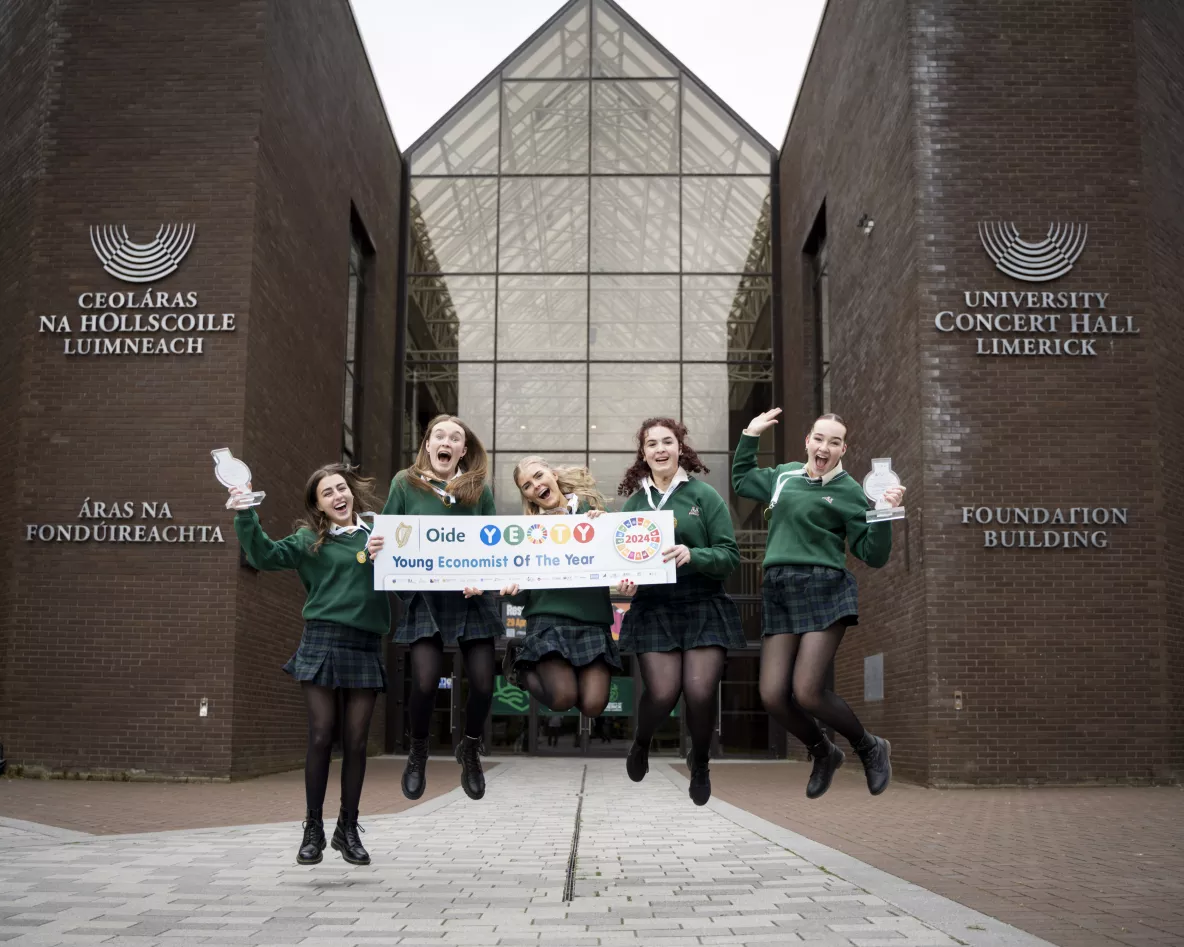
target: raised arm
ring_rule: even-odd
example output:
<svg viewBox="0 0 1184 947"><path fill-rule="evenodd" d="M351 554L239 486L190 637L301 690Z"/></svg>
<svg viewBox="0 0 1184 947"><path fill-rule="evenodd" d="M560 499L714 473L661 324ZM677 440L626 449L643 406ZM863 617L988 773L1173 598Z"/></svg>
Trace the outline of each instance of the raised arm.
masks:
<svg viewBox="0 0 1184 947"><path fill-rule="evenodd" d="M770 500L774 488L775 470L771 468L759 468L756 461L760 435L766 430L777 423L776 417L781 413L781 408L774 408L753 418L742 433L734 457L732 468L732 487L738 495L763 502Z"/></svg>
<svg viewBox="0 0 1184 947"><path fill-rule="evenodd" d="M255 568L262 571L278 571L296 568L307 554L307 537L297 532L278 541L271 540L263 530L255 509L237 511L234 522L235 530L248 561Z"/></svg>

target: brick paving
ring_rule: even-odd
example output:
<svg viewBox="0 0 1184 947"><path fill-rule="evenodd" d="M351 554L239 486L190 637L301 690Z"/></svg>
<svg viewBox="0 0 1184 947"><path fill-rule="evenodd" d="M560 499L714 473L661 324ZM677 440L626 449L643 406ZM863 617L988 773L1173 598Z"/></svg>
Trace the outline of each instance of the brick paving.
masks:
<svg viewBox="0 0 1184 947"><path fill-rule="evenodd" d="M305 807L302 769L238 782L205 783L84 781L53 779L0 779L0 816L34 822L92 834L119 834L267 823L282 819L300 820ZM402 795L400 783L404 759L384 757L369 759L361 806L362 815L397 813L415 805ZM451 758L437 757L429 760L428 785L422 801L428 800L458 787L460 768ZM339 763L332 763L325 804L326 818L335 817L339 804ZM485 761L486 769L497 765L492 761Z"/></svg>
<svg viewBox="0 0 1184 947"><path fill-rule="evenodd" d="M457 790L398 814L372 816L364 821L373 865L352 869L330 852L318 867L295 866L293 823L76 839L17 825L11 849L0 833L0 941L13 946L70 944L130 947L257 944L347 947L364 944L568 947L804 944L827 947L1047 947L1047 943L893 878L720 802L698 809L686 797L686 782L659 762L640 786L628 782L620 761L521 759L493 769L486 798L475 804ZM580 828L570 900L564 900L577 812ZM794 851L794 846L814 846L809 856Z"/></svg>
<svg viewBox="0 0 1184 947"><path fill-rule="evenodd" d="M849 757L829 793L818 801L806 800L804 792L810 768L804 763L724 763L711 766L714 796L827 846L1064 947L1164 947L1184 945L1184 791L1179 787L932 790L896 781L882 797L869 797L858 760Z"/></svg>

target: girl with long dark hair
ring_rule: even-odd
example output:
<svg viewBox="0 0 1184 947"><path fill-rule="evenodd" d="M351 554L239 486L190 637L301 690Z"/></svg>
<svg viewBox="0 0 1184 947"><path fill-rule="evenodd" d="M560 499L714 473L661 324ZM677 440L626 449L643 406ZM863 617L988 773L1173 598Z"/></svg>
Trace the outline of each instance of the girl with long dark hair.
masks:
<svg viewBox="0 0 1184 947"><path fill-rule="evenodd" d="M368 732L378 692L386 690L387 681L381 653L381 638L390 632L390 610L385 594L375 591L373 569L366 551L368 528L359 515L376 507L371 480L359 477L353 468L335 463L315 470L303 491L306 514L293 534L275 542L264 533L255 509L238 509L234 526L249 564L261 571L296 570L308 594L303 610L304 630L298 649L283 669L301 683L308 714L308 746L305 765L306 817L297 862L305 866L321 862L326 844L323 814L339 691L343 695L341 789L341 808L331 845L349 864L366 865L371 860L359 837L358 810L365 770ZM231 495L251 491L251 484L230 488Z"/></svg>
<svg viewBox="0 0 1184 947"><path fill-rule="evenodd" d="M463 734L454 754L462 769L461 785L472 800L484 796L485 781L478 751L492 700L495 668L494 639L504 631L494 601L477 588L461 591L415 592L405 596L405 612L396 630L395 641L410 646L412 685L409 703L411 746L401 783L405 797L418 800L425 790L430 728L445 646L459 645L469 686ZM451 415L439 415L430 422L413 464L394 476L382 515L424 515L447 516L493 515L496 507L488 483L488 458L482 443L465 423ZM384 546L384 537L373 535L367 544L372 557Z"/></svg>
<svg viewBox="0 0 1184 947"><path fill-rule="evenodd" d="M602 715L609 699L612 672L622 670L617 646L611 635L613 612L608 587L562 588L520 591L516 583L502 589L502 594L523 607L527 623L525 639L508 642L503 668L507 681L526 690L546 707L558 712L578 707L583 715L592 719ZM539 456L524 457L515 467L512 476L521 493L524 515L585 514L592 520L603 512L604 501L590 473L583 467L553 466Z"/></svg>
<svg viewBox="0 0 1184 947"><path fill-rule="evenodd" d="M885 565L891 553L891 522L867 523L868 500L859 484L841 466L846 449L847 424L837 414L824 414L815 421L805 440L806 461L759 469L756 462L760 434L777 423L778 407L754 417L742 434L733 460L732 485L738 494L767 504L768 534L762 586L763 630L759 688L766 711L805 745L814 763L806 794L811 800L825 793L846 755L825 736L816 719L843 735L863 762L868 789L875 796L886 790L891 774L889 742L866 731L847 703L825 686L826 674L848 626L859 623L856 579L846 568L846 549L873 568ZM883 496L891 507L900 506L906 488L894 485Z"/></svg>
<svg viewBox="0 0 1184 947"><path fill-rule="evenodd" d="M688 430L681 422L668 418L649 418L640 426L636 461L626 472L618 493L629 495L622 512L672 509L675 517L675 544L661 551L665 561L677 563L677 583L641 586L623 582L620 592L634 596L624 620L619 641L621 650L637 654L645 689L640 702L635 738L627 759L627 773L634 782L641 781L648 771L648 754L652 737L683 695L692 748L687 760L691 775L689 796L699 806L710 799L709 750L716 717L718 686L724 673L727 649L746 647L738 609L724 590L723 580L739 566L739 553L729 510L723 498L708 484L689 475L708 470L687 441Z"/></svg>

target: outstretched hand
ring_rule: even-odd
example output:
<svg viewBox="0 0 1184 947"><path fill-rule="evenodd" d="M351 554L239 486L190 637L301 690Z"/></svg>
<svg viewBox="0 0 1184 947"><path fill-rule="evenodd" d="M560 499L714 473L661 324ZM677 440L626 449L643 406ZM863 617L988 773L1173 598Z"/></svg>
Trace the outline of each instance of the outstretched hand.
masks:
<svg viewBox="0 0 1184 947"><path fill-rule="evenodd" d="M758 415L751 420L743 432L755 436L760 436L763 432L778 423L777 418L782 412L782 408L775 407Z"/></svg>

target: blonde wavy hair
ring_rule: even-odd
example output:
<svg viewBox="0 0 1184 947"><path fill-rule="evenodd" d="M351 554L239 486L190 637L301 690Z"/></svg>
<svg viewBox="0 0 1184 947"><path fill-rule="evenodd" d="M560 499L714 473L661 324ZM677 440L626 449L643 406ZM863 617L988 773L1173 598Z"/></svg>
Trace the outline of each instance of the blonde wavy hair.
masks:
<svg viewBox="0 0 1184 947"><path fill-rule="evenodd" d="M430 491L430 487L422 478L435 479L437 475L432 470L428 448L429 439L436 426L443 422L450 421L460 426L464 433L466 452L457 469L462 471L459 476L448 484L447 490L456 497L459 504L465 507L475 507L480 500L488 474L488 456L482 443L469 426L455 416L442 414L433 418L427 426L414 463L407 470L409 484L418 489Z"/></svg>
<svg viewBox="0 0 1184 947"><path fill-rule="evenodd" d="M595 480L586 467L572 466L555 466L540 456L532 455L523 458L517 463L513 471L513 481L521 492L520 478L528 464L537 463L544 467L554 475L560 490L564 495L573 494L583 503L587 503L590 508L602 510L606 508L605 499L598 489ZM566 503L553 510L545 510L522 495L523 514L536 515L549 513L558 514L567 514Z"/></svg>

